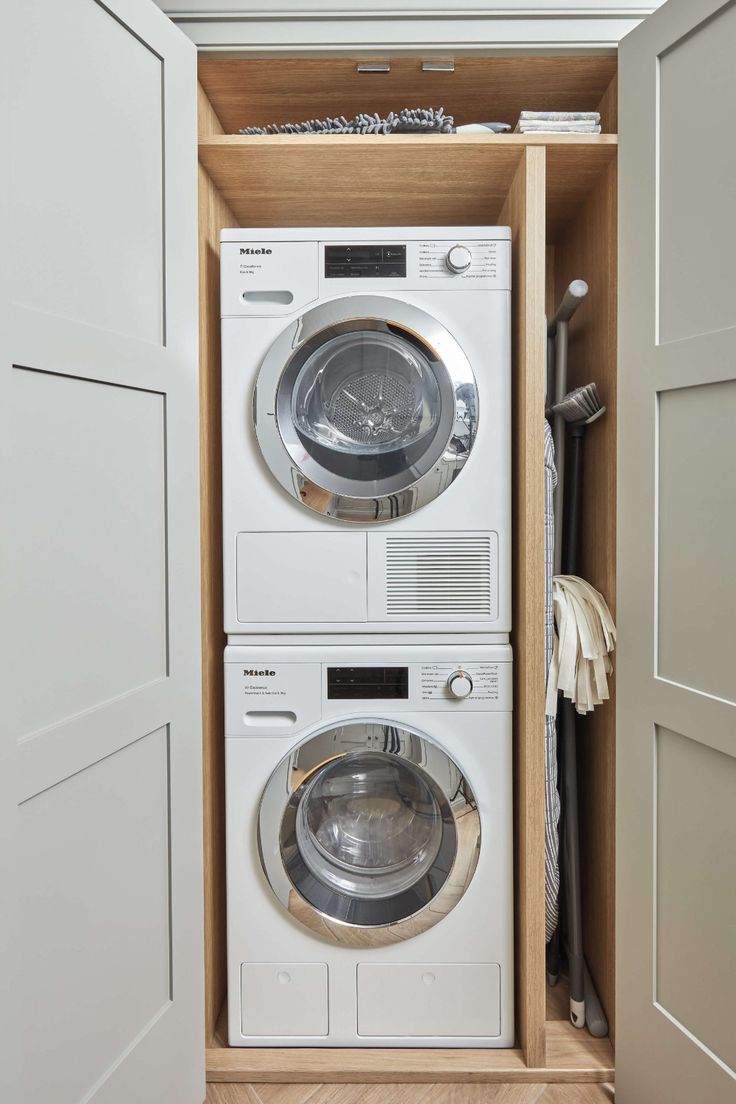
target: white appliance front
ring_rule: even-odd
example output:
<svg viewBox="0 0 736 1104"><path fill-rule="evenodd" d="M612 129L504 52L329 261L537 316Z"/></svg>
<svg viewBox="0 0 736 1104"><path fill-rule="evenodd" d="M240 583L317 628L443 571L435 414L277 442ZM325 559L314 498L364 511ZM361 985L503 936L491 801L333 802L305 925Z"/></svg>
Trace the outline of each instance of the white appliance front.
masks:
<svg viewBox="0 0 736 1104"><path fill-rule="evenodd" d="M508 228L462 228L299 230L229 230L222 233L222 365L225 630L231 637L262 633L483 631L505 640L510 629L510 240ZM451 254L459 272L446 267Z"/></svg>
<svg viewBox="0 0 736 1104"><path fill-rule="evenodd" d="M401 1046L500 1047L514 1045L513 950L511 651L507 645L359 646L229 646L225 652L228 963L229 1042L241 1046Z"/></svg>

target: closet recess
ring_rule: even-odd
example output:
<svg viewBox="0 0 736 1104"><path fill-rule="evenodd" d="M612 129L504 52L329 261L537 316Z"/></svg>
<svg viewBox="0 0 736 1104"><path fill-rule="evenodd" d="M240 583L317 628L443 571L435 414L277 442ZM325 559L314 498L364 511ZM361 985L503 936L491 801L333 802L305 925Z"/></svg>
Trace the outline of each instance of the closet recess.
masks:
<svg viewBox="0 0 736 1104"><path fill-rule="evenodd" d="M199 96L204 738L206 1029L208 1079L216 1081L426 1081L610 1081L614 1075L611 1039L596 1039L570 1025L563 988L546 990L544 929L544 538L543 435L546 338L545 311L552 313L571 278L584 277L591 292L570 325L569 387L595 381L609 413L587 434L583 573L615 610L616 254L616 59L608 56L455 58L455 72L422 70L421 58L392 59L389 72L358 73L356 59L224 59L205 55L199 62ZM517 1047L509 1050L241 1049L227 1047L224 1026L225 964L224 786L220 476L219 231L224 227L478 224L510 224L513 233L514 389L514 595ZM614 1023L614 701L586 717L579 741L582 858L586 952L609 1022ZM491 119L515 121L521 109L601 110L603 134L594 135L239 136L238 127L368 111L384 113L405 106L442 106L460 124Z"/></svg>

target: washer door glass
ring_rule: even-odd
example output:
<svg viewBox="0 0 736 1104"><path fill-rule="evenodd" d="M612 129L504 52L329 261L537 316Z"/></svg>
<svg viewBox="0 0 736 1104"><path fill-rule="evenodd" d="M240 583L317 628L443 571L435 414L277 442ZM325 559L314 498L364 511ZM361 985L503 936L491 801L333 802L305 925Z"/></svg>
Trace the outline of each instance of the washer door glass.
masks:
<svg viewBox="0 0 736 1104"><path fill-rule="evenodd" d="M324 884L356 898L387 899L409 890L429 873L437 860L445 830L446 803L433 789L426 777L416 767L378 752L359 752L332 762L308 782L300 799L296 823L297 846L309 872Z"/></svg>
<svg viewBox="0 0 736 1104"><path fill-rule="evenodd" d="M259 814L259 846L265 873L281 902L303 924L340 942L345 928L368 930L391 928L392 938L402 938L432 925L450 910L463 895L474 871L480 843L480 822L471 787L455 763L440 747L410 728L382 721L356 719L318 731L283 760L266 785ZM396 935L396 929L411 919L412 931Z"/></svg>
<svg viewBox="0 0 736 1104"><path fill-rule="evenodd" d="M329 327L305 343L292 358L279 381L276 404L277 424L285 447L302 474L331 493L368 497L395 493L412 485L436 464L445 451L456 421L455 392L445 365L425 342L411 332L377 319L356 319Z"/></svg>

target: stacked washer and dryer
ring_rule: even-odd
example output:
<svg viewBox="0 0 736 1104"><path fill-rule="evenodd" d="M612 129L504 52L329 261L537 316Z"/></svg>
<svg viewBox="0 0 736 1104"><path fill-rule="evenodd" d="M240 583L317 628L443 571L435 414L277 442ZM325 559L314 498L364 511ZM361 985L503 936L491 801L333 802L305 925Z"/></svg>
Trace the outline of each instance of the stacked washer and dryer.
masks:
<svg viewBox="0 0 736 1104"><path fill-rule="evenodd" d="M510 517L510 231L499 227L227 230L221 240L224 565L229 1042L240 1046L508 1046L513 1044L512 704Z"/></svg>

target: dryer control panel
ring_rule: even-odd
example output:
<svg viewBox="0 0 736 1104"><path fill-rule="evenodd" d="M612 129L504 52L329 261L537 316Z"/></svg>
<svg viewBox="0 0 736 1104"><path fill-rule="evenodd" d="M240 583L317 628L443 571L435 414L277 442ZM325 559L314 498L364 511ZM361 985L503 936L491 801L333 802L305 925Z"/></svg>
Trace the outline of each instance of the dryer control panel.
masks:
<svg viewBox="0 0 736 1104"><path fill-rule="evenodd" d="M423 240L364 242L347 240L339 243L320 242L322 296L366 289L386 291L417 290L487 290L508 291L510 287L510 240L502 238L440 238Z"/></svg>

